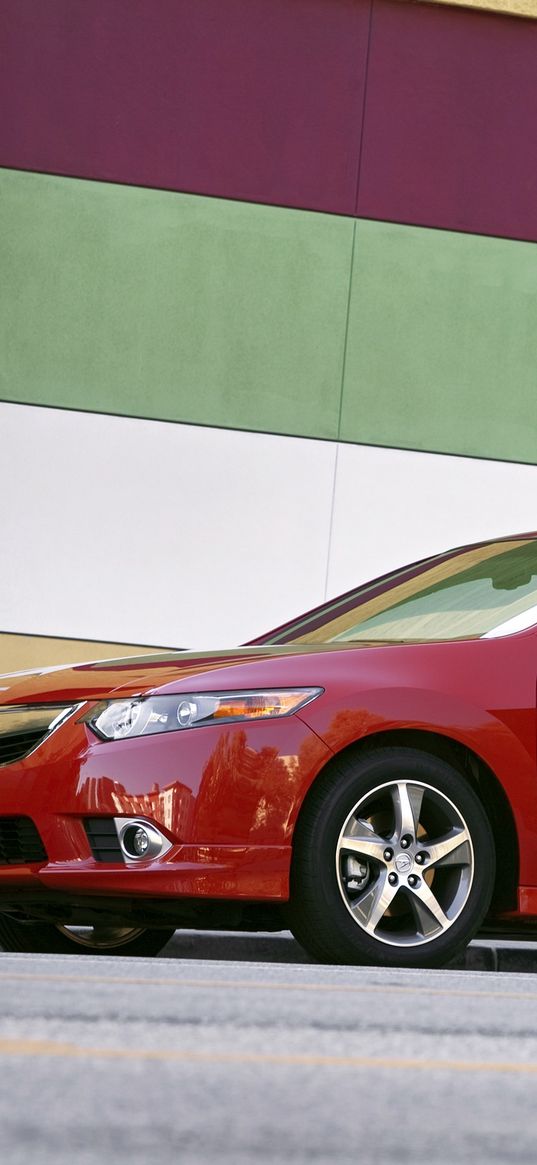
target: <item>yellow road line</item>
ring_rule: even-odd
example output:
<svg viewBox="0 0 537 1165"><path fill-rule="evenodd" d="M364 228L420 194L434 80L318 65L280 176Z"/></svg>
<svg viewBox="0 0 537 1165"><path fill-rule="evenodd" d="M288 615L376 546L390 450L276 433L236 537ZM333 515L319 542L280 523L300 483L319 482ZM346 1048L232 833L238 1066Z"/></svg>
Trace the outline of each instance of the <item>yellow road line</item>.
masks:
<svg viewBox="0 0 537 1165"><path fill-rule="evenodd" d="M150 986L189 987L207 989L239 989L259 991L284 991L326 993L381 994L426 995L437 997L512 999L527 1001L537 1000L537 992L533 991L473 990L469 989L431 988L423 986L368 984L361 985L345 984L327 984L216 979L110 976L98 975L9 972L0 972L0 982L44 982Z"/></svg>
<svg viewBox="0 0 537 1165"><path fill-rule="evenodd" d="M503 1073L537 1076L537 1063L440 1060L411 1058L354 1056L338 1056L307 1054L199 1052L186 1050L102 1047L95 1047L45 1040L26 1040L0 1039L0 1056L54 1057L80 1059L97 1058L115 1060L218 1064L240 1064L335 1067L400 1070L442 1071L468 1073Z"/></svg>

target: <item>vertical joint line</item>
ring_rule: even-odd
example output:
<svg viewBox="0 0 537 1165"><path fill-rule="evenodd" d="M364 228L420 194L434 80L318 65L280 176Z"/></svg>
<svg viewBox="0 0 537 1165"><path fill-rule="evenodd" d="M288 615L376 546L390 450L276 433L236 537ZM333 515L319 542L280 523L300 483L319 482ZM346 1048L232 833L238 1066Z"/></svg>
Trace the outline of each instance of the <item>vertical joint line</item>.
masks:
<svg viewBox="0 0 537 1165"><path fill-rule="evenodd" d="M341 440L341 426L346 369L350 318L350 312L352 292L354 262L357 228L357 221L353 220L353 225L349 272L348 279L348 289L342 360L340 394L337 429L337 440Z"/></svg>
<svg viewBox="0 0 537 1165"><path fill-rule="evenodd" d="M324 591L324 601L326 601L328 594L328 584L331 554L334 516L337 477L339 452L339 443L336 441L336 446L333 475L332 492L329 526L325 576Z"/></svg>
<svg viewBox="0 0 537 1165"><path fill-rule="evenodd" d="M364 91L360 135L355 197L354 210L357 216L358 210L362 164L366 117L366 112L368 93L369 68L371 51L373 18L374 8L374 0L370 0L368 35L364 74Z"/></svg>
<svg viewBox="0 0 537 1165"><path fill-rule="evenodd" d="M346 368L351 299L357 224L354 219L353 226L348 283L348 289L341 372L340 394L338 415L336 447L334 466L328 540L324 592L324 599L328 598L328 585L333 535L338 466L344 387Z"/></svg>

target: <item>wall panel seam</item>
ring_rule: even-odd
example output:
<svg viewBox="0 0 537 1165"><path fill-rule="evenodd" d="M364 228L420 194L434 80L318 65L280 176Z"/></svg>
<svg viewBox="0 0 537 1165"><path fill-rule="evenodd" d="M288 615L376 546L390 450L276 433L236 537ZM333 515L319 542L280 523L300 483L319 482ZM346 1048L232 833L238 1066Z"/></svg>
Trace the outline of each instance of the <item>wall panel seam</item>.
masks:
<svg viewBox="0 0 537 1165"><path fill-rule="evenodd" d="M369 68L372 42L373 28L373 21L375 0L370 0L369 18L368 25L368 38L365 63L363 96L361 125L360 129L358 162L354 206L354 215L358 215L363 152L366 123L366 116L368 93Z"/></svg>
<svg viewBox="0 0 537 1165"><path fill-rule="evenodd" d="M346 369L348 344L350 321L350 315L353 279L357 229L357 220L355 219L353 223L353 230L348 284L347 303L343 351L340 392L339 409L337 431L337 439L339 442L341 435L341 427Z"/></svg>
<svg viewBox="0 0 537 1165"><path fill-rule="evenodd" d="M275 211L281 210L302 215L309 215L331 219L348 219L356 223L369 222L471 237L537 245L537 235L503 234L464 228L460 229L439 223L419 221L412 219L378 217L364 214L339 211L321 210L311 206L299 206L295 204L268 202L253 199L225 196L187 189L143 185L125 182L115 179L104 179L12 166L5 163L0 165L0 174L22 174L39 178L49 178L68 183L83 183L94 186L115 187L122 189L195 199L257 207ZM357 206L359 201L359 180L357 186Z"/></svg>
<svg viewBox="0 0 537 1165"><path fill-rule="evenodd" d="M350 313L350 309L353 275L356 234L356 219L353 223L352 241L350 251L350 259L345 327L342 359L339 406L337 429L337 438L333 477L333 484L328 536L327 557L325 579L325 599L327 596L332 544L333 529L337 483L339 448L339 440L341 427L343 400Z"/></svg>
<svg viewBox="0 0 537 1165"><path fill-rule="evenodd" d="M354 440L343 437L339 440L321 435L304 434L297 432L284 433L280 430L264 429L256 429L205 422L182 420L166 417L149 417L144 415L101 410L94 408L71 407L27 400L22 401L0 396L0 404L17 408L54 410L60 412L78 413L82 415L104 416L153 424L181 426L188 428L210 429L216 431L248 433L291 440L310 441L361 448L380 449L421 454L428 456L457 458L464 461L481 461L501 465L519 465L533 467L537 467L537 460L528 460L523 458L503 457L455 450L404 444L398 445L389 442Z"/></svg>

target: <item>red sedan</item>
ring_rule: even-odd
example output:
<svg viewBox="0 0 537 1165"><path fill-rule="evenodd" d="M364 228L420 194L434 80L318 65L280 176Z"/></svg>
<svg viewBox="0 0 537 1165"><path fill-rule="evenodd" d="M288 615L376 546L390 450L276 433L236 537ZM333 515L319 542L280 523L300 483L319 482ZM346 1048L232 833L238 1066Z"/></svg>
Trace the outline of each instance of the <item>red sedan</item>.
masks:
<svg viewBox="0 0 537 1165"><path fill-rule="evenodd" d="M240 649L213 654L181 652L0 677L0 942L6 949L156 954L177 927L292 930L302 945L318 959L331 962L435 966L452 959L484 925L489 932L530 932L537 923L537 538L534 534L467 546L404 568L340 597Z"/></svg>

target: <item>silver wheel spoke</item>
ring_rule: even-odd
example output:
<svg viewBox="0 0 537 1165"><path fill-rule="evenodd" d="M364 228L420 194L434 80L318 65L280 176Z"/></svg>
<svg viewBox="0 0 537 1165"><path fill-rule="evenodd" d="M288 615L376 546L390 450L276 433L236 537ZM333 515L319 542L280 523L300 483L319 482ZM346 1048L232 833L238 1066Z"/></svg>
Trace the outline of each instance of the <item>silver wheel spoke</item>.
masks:
<svg viewBox="0 0 537 1165"><path fill-rule="evenodd" d="M395 836L399 838L408 834L416 836L424 793L423 787L416 785L409 785L405 782L399 782L393 786L392 797L395 819Z"/></svg>
<svg viewBox="0 0 537 1165"><path fill-rule="evenodd" d="M352 824L350 830L341 837L339 843L339 849L363 857L372 859L381 863L385 864L384 855L387 845L386 840L377 835L374 831L365 821L355 820Z"/></svg>
<svg viewBox="0 0 537 1165"><path fill-rule="evenodd" d="M449 920L432 891L426 882L421 881L419 886L410 891L413 909L422 933L427 937L444 930L449 924Z"/></svg>
<svg viewBox="0 0 537 1165"><path fill-rule="evenodd" d="M411 777L405 778L401 776L369 788L342 822L335 853L338 888L345 905L356 925L375 942L403 949L434 943L452 926L467 906L474 879L474 847L468 826L457 803L432 784Z"/></svg>
<svg viewBox="0 0 537 1165"><path fill-rule="evenodd" d="M361 924L369 934L374 934L376 928L386 912L398 891L398 886L393 886L388 882L387 871L382 871L373 886L367 889L363 895L352 906L352 913L357 915Z"/></svg>
<svg viewBox="0 0 537 1165"><path fill-rule="evenodd" d="M423 843L426 850L429 855L422 868L426 869L433 866L437 867L451 865L469 865L471 860L470 840L467 828L453 830L444 837L432 843Z"/></svg>

